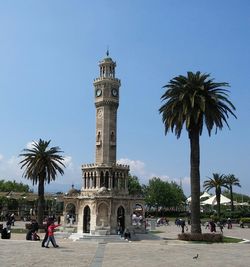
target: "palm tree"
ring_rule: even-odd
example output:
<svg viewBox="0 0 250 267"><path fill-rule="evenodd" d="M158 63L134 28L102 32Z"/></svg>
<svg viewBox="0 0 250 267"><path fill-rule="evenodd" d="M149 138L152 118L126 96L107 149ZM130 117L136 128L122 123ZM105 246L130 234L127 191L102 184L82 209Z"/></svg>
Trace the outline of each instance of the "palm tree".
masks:
<svg viewBox="0 0 250 267"><path fill-rule="evenodd" d="M231 174L225 176L227 186L230 192L231 206L231 211L234 211L233 196L233 192L232 187L235 186L241 187L240 183L238 178L235 177L235 175Z"/></svg>
<svg viewBox="0 0 250 267"><path fill-rule="evenodd" d="M33 184L38 184L38 207L37 218L39 225L43 225L44 211L45 202L44 199L44 187L45 183L49 183L56 178L57 172L59 172L62 176L64 173L62 167L66 167L63 163L64 159L61 155L57 154L62 152L59 147L53 147L49 148L50 141L45 141L40 139L38 142L33 142L31 149L23 149L23 153L18 156L24 157L24 159L20 161L21 169L24 167L26 168L23 174L25 178L32 180Z"/></svg>
<svg viewBox="0 0 250 267"><path fill-rule="evenodd" d="M213 178L209 178L208 176L209 179L205 181L204 182L203 186L205 190L209 190L215 188L215 192L217 204L217 214L220 219L220 208L221 192L221 188L223 187L227 187L226 178L225 180L225 175L221 175L217 173L213 173Z"/></svg>
<svg viewBox="0 0 250 267"><path fill-rule="evenodd" d="M165 134L172 130L179 139L184 125L185 125L189 137L191 154L190 152L190 159L191 197L191 233L201 233L200 220L200 148L199 139L203 129L203 125L205 124L210 137L213 128L222 130L224 122L229 127L227 120L229 113L236 118L236 117L232 110L236 110L234 106L228 99L227 90L220 87L230 86L226 82L217 83L213 82L213 79L209 79L210 75L207 74L188 72L186 77L181 75L174 78L166 85L162 88L167 88L166 92L162 95L161 99L165 102L158 111L162 114L162 119L165 126Z"/></svg>

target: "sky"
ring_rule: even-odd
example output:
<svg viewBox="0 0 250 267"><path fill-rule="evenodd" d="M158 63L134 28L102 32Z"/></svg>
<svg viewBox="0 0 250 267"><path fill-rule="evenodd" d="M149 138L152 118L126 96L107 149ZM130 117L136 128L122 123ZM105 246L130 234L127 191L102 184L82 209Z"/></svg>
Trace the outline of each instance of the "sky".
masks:
<svg viewBox="0 0 250 267"><path fill-rule="evenodd" d="M228 82L230 86L229 100L235 105L237 118L229 117L230 130L225 126L222 131L215 132L209 137L205 128L200 140L200 162L201 190L204 181L214 173L233 174L240 180L242 188L234 188L235 192L250 195L250 179L249 175L250 155L250 128L249 124L250 106L250 0L203 0L154 0L90 0L40 0L0 0L0 179L13 180L33 186L23 176L23 172L20 168L20 153L34 141L42 140L51 140L51 146L59 146L64 152L66 168L63 176L59 175L55 181L46 186L45 190L49 192L68 191L73 183L78 190L82 187L81 164L94 163L95 157L95 113L93 80L99 76L98 62L104 58L108 47L112 59L117 62L116 77L121 80L117 135L117 162L130 164L130 174L138 176L140 184L147 184L150 178L156 177L181 184L186 195L190 195L190 152L189 141L185 128L179 140L172 132L166 135L159 110L165 85L173 78L179 75L186 75L187 71L209 73L216 82Z"/></svg>

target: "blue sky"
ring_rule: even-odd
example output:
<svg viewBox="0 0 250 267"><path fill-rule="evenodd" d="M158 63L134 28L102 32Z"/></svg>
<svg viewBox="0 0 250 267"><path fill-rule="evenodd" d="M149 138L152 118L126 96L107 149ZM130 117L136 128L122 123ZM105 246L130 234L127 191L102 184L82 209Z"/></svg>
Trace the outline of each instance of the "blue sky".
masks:
<svg viewBox="0 0 250 267"><path fill-rule="evenodd" d="M81 164L94 163L95 115L93 79L99 76L98 62L104 57L108 45L112 59L117 62L116 75L121 80L120 97L120 104L118 112L118 139L117 160L130 164L132 175L137 175L142 183L155 176L170 181L182 182L185 193L189 196L190 190L189 141L185 130L179 140L171 133L165 136L162 121L158 110L162 103L160 98L164 91L163 86L176 76L191 71L199 71L208 73L219 82L228 82L230 86L230 99L236 107L237 120L232 117L228 120L231 130L226 127L209 138L205 128L201 140L201 184L214 173L233 174L240 179L242 188L235 188L236 192L250 194L250 186L249 167L250 163L249 126L250 104L250 52L250 1L216 0L203 1L193 0L132 0L128 1L106 0L81 1L77 0L44 0L6 1L0 0L0 126L0 179L21 181L28 183L22 176L19 163L19 153L34 140L42 139L51 140L51 146L60 146L66 157L67 168L63 177L58 176L58 180L45 187L47 191L67 191L73 182L79 189L82 184L81 173Z"/></svg>

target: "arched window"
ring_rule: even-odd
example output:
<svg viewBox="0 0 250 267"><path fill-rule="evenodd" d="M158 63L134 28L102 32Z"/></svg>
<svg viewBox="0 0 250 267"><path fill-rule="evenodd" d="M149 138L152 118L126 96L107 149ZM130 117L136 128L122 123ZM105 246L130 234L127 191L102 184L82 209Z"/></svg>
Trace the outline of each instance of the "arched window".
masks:
<svg viewBox="0 0 250 267"><path fill-rule="evenodd" d="M109 188L109 173L110 172L106 171L105 176L105 187L108 188Z"/></svg>
<svg viewBox="0 0 250 267"><path fill-rule="evenodd" d="M94 172L93 181L93 187L96 188L96 172Z"/></svg>
<svg viewBox="0 0 250 267"><path fill-rule="evenodd" d="M112 177L112 188L115 188L116 187L116 183L115 172L113 172Z"/></svg>
<svg viewBox="0 0 250 267"><path fill-rule="evenodd" d="M100 176L100 187L104 187L105 185L104 175L103 171L101 171Z"/></svg>

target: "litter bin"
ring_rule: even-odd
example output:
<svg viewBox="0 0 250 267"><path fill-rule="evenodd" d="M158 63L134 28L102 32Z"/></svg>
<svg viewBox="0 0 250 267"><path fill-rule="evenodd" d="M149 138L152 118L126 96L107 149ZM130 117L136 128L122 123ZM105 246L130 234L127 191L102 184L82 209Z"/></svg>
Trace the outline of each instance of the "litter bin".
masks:
<svg viewBox="0 0 250 267"><path fill-rule="evenodd" d="M150 229L151 231L156 229L156 219L151 219L150 226L151 226Z"/></svg>

